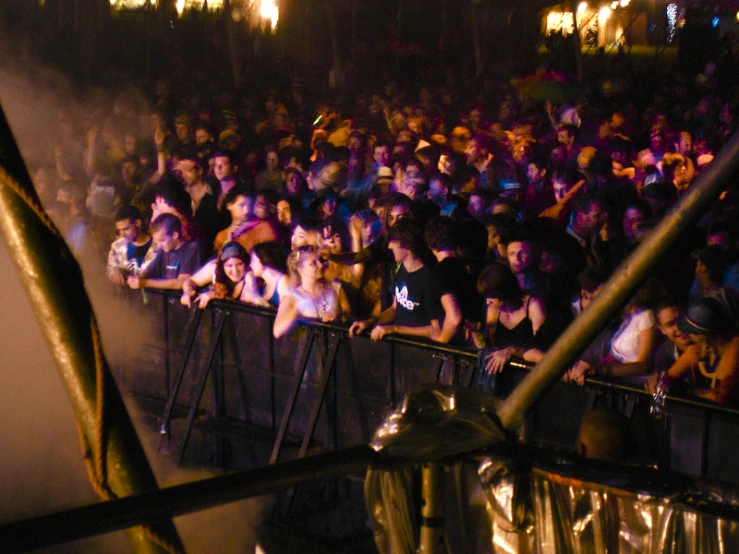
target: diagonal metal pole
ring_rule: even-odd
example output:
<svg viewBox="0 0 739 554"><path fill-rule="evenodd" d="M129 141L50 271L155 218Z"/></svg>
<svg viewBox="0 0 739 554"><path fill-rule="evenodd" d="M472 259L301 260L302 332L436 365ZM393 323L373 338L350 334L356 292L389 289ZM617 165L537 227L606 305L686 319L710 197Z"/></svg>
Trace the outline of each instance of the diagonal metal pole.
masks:
<svg viewBox="0 0 739 554"><path fill-rule="evenodd" d="M87 443L94 448L102 436L103 476L107 472L107 486L118 498L158 489L156 481L101 350L94 346L99 339L91 305L85 289L81 270L61 235L43 210L3 112L0 107L0 227L52 353ZM126 532L134 552L158 554L169 550L182 551L183 547L172 522L165 520L145 527L135 527ZM105 424L100 432L98 375L103 381Z"/></svg>
<svg viewBox="0 0 739 554"><path fill-rule="evenodd" d="M523 422L526 415L536 402L574 361L576 356L585 348L609 319L630 297L633 292L649 275L664 255L677 241L681 233L692 223L697 220L718 197L739 169L739 133L735 133L703 174L637 249L615 272L602 291L587 310L583 311L558 339L537 365L524 379L501 405L497 413L503 427L514 429Z"/></svg>

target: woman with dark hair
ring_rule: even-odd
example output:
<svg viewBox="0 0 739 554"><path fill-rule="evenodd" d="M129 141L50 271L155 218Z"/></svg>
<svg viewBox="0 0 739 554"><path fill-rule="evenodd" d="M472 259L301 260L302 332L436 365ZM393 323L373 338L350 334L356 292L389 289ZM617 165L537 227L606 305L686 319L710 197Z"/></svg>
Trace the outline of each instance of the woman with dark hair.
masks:
<svg viewBox="0 0 739 554"><path fill-rule="evenodd" d="M485 298L486 312L482 341L477 339L479 347L490 346L495 349L486 357L486 373L500 373L512 356L516 356L526 358L525 353L533 347L532 341L548 316L541 300L522 291L514 274L510 269L500 264L493 264L482 270L477 282L478 292Z"/></svg>
<svg viewBox="0 0 739 554"><path fill-rule="evenodd" d="M292 167L288 167L284 169L285 185L285 193L289 196L300 198L305 198L309 190L308 183L305 177L298 169Z"/></svg>
<svg viewBox="0 0 739 554"><path fill-rule="evenodd" d="M287 268L285 256L279 244L275 242L268 242L255 245L251 253L251 259L247 276L247 302L253 304L266 307L277 307L281 298L285 295L289 287L287 276Z"/></svg>
<svg viewBox="0 0 739 554"><path fill-rule="evenodd" d="M205 308L211 299L229 299L241 302L247 302L249 297L246 285L246 270L249 263L249 255L243 247L236 242L229 242L224 245L218 257L210 260L193 275L184 282L182 287L183 293L181 299L183 305L190 307L194 300L200 308ZM209 287L196 296L198 289L210 285Z"/></svg>
<svg viewBox="0 0 739 554"><path fill-rule="evenodd" d="M288 236L295 223L305 217L305 209L299 197L293 196L283 196L276 202L276 212L278 225L281 230L285 230Z"/></svg>

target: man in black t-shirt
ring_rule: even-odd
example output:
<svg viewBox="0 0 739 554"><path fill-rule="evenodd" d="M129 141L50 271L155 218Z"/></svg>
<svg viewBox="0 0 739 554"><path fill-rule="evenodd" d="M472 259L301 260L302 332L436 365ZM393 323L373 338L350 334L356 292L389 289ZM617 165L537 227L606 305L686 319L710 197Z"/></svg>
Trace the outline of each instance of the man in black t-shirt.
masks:
<svg viewBox="0 0 739 554"><path fill-rule="evenodd" d="M459 240L455 223L449 216L440 216L430 220L425 229L425 240L439 263L431 270L433 297L440 299L435 308L434 319L438 319L440 328L439 333L428 337L442 343L447 343L451 341L462 342L464 337L463 328L464 322L480 322L483 311L483 301L476 288L477 277L470 264L460 257L458 250Z"/></svg>
<svg viewBox="0 0 739 554"><path fill-rule="evenodd" d="M393 304L378 316L365 320L355 321L350 328L349 335L355 336L372 327L371 338L379 342L386 334L397 333L422 337L431 337L437 335L440 331L438 320L434 319L434 304L439 301L433 295L433 288L430 282L430 272L422 258L425 246L417 225L411 219L402 219L391 227L388 238L388 247L392 252L396 263L400 264L393 281Z"/></svg>
<svg viewBox="0 0 739 554"><path fill-rule="evenodd" d="M182 285L200 266L200 249L197 243L192 241L186 242L181 240L181 223L177 216L165 213L157 217L152 223L151 230L153 239L159 250L156 256L140 276L128 276L127 283L133 289L147 287L163 289L180 289Z"/></svg>

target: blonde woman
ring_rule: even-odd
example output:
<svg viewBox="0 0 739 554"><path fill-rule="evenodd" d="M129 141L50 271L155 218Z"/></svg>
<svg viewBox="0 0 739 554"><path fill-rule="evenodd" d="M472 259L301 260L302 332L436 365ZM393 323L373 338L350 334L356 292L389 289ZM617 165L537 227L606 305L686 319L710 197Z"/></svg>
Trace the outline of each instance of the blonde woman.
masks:
<svg viewBox="0 0 739 554"><path fill-rule="evenodd" d="M324 322L333 321L341 316L350 317L350 308L347 300L343 293L334 286L323 279L324 261L320 259L317 250L313 247L307 246L296 249L292 252L288 260L288 269L290 273L291 285L286 294L281 297L273 329L273 335L278 338L288 333L298 321L320 321Z"/></svg>

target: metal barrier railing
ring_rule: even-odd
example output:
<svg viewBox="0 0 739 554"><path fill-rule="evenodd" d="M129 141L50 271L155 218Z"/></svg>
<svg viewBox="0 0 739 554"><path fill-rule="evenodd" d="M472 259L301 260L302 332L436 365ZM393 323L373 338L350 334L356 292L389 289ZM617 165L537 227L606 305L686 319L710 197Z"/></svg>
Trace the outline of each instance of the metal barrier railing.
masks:
<svg viewBox="0 0 739 554"><path fill-rule="evenodd" d="M227 348L245 348L244 342L234 345L220 339L229 324L241 338L243 328L258 329L269 335L268 342L256 333L251 342L262 342L266 353L285 348L288 372L280 373L275 355L264 355L265 372L272 380L279 378L282 396L269 404L270 413L257 414L256 421L266 427L274 438L269 463L275 463L283 456L287 435L298 449L298 457L304 457L319 431L323 434L319 442L325 448L340 448L342 444L366 443L384 415L416 384L439 382L443 368L452 376L451 384L470 388L475 385L480 369L476 351L395 335L388 336L380 343L372 343L365 337L349 339L345 325L320 323L305 325L297 344L272 343L271 328L274 311L216 300L207 311L213 317L203 317L197 308L188 314L173 292L149 291L149 299L160 297L164 306L162 316L200 322L210 322L212 330L204 359L192 376L198 392L190 404L185 433L177 457L182 458L207 376L214 359L220 358L221 371L228 371L222 360L233 356ZM558 417L563 420L558 403L567 403L575 418L582 416L601 396L642 418L639 441L648 449L645 453L656 466L710 477L709 445L717 440L712 426L714 417L739 429L739 410L722 406L697 398L669 395L666 404L668 415L660 419L648 415L652 396L639 384L591 376L583 389L573 384L558 383L550 395L550 403L542 402L533 415L533 439L565 447L573 447L580 421L558 422L560 429L548 424ZM670 436L678 426L669 414L675 411L703 421L696 434L689 458L680 460L676 468L672 462ZM367 417L369 409L362 405L364 391L343 390L355 372L356 357L373 359L370 370L383 372L375 380L367 378L362 382L376 392L371 402L380 403L384 408ZM187 354L173 385L167 381L168 399L161 426L163 436L169 433L169 423L177 389L186 369L188 355L194 348L190 342L200 340L202 336L189 329L184 346L165 342L166 359L172 360L177 349ZM516 381L531 369L534 364L513 358L508 365L508 381ZM364 417L349 415L340 399L341 393L351 398L356 412L364 409ZM229 368L243 372L247 381L255 368L234 367ZM399 364L399 358L412 359L412 364ZM504 384L497 394L504 394L508 387ZM348 422L339 430L337 421ZM342 390L337 392L337 374ZM215 409L214 417L225 416ZM400 376L404 372L412 374L411 378ZM383 362L391 366L381 370ZM321 412L326 413L319 426ZM216 354L216 344L223 346ZM164 325L167 341L170 334ZM388 386L378 387L379 380ZM684 451L676 457L686 458Z"/></svg>
<svg viewBox="0 0 739 554"><path fill-rule="evenodd" d="M123 529L149 521L177 516L253 497L272 494L301 483L334 477L372 467L395 468L413 465L410 461L385 455L364 444L337 451L175 486L11 523L0 525L0 542L6 552L24 552ZM642 467L631 467L583 459L563 453L552 456L551 450L533 446L505 442L445 459L441 463L450 463L470 456L523 459L549 473L596 484L603 480L609 489L632 490L646 497L665 498L700 513L739 522L739 508L733 500L736 492L728 489L717 495L715 490L707 490L701 482L663 471Z"/></svg>

